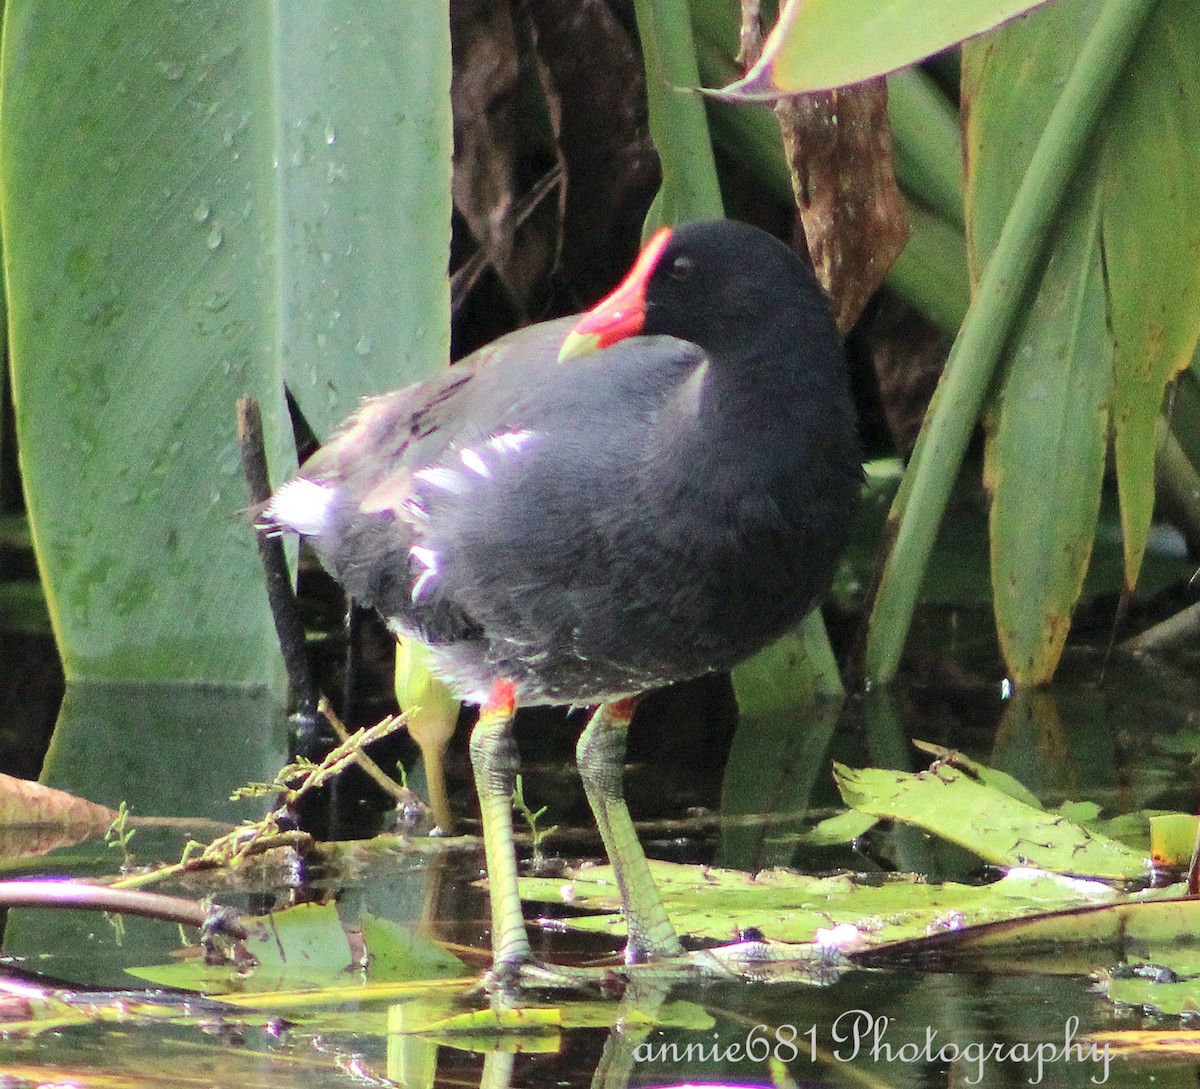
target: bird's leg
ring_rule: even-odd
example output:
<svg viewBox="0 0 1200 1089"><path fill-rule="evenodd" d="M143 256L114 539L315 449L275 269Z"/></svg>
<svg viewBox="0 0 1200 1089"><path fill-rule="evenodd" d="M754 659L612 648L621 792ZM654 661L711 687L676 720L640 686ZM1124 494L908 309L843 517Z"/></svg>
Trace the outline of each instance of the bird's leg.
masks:
<svg viewBox="0 0 1200 1089"><path fill-rule="evenodd" d="M515 687L509 682L497 680L482 708L470 739L470 753L481 811L492 922L493 969L501 980L514 975L533 959L521 909L513 834L512 812L518 756L512 730L515 707Z"/></svg>
<svg viewBox="0 0 1200 1089"><path fill-rule="evenodd" d="M587 796L618 884L628 934L625 958L627 963L640 963L650 958L676 956L684 951L668 917L635 831L623 794L623 768L628 728L638 702L633 698L604 703L595 711L580 737L577 748L577 760Z"/></svg>

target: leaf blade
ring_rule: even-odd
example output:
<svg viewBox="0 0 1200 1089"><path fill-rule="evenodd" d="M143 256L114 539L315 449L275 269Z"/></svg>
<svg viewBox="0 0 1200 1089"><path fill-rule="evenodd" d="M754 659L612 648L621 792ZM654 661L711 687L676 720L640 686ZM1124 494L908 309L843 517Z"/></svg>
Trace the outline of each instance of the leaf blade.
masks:
<svg viewBox="0 0 1200 1089"><path fill-rule="evenodd" d="M1047 0L788 0L757 64L740 80L719 92L723 97L758 99L837 88L887 74L997 26L1036 7Z"/></svg>

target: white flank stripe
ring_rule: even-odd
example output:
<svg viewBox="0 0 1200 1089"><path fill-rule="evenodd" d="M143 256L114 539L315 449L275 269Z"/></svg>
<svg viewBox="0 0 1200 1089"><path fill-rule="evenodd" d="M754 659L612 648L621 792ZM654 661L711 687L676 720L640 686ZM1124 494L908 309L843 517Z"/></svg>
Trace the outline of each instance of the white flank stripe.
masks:
<svg viewBox="0 0 1200 1089"><path fill-rule="evenodd" d="M413 474L414 478L439 489L454 494L464 494L468 489L468 484L462 474L454 470L443 467L431 467L420 470Z"/></svg>
<svg viewBox="0 0 1200 1089"><path fill-rule="evenodd" d="M410 556L426 568L415 581L411 590L411 600L415 604L424 592L437 576L439 559L437 551L415 544L409 549Z"/></svg>
<svg viewBox="0 0 1200 1089"><path fill-rule="evenodd" d="M488 439L486 445L497 452L504 453L516 453L536 434L530 430L515 431L500 433Z"/></svg>
<svg viewBox="0 0 1200 1089"><path fill-rule="evenodd" d="M460 452L459 456L465 466L480 477L487 478L491 477L491 471L483 460L479 453L470 448L463 448Z"/></svg>

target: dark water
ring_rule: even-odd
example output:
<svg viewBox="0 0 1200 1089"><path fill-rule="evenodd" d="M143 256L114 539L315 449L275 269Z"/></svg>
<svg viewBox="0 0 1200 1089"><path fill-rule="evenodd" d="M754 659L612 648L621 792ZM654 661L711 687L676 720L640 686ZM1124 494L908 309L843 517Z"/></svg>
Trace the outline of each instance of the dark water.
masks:
<svg viewBox="0 0 1200 1089"><path fill-rule="evenodd" d="M827 985L721 983L607 999L601 1016L624 1027L549 1028L532 1034L434 1040L403 1034L404 1003L392 998L289 1013L288 1008L245 1011L184 995L145 992L125 968L178 959L181 934L164 923L126 918L122 932L100 914L11 910L5 935L9 985L64 986L76 1005L91 990L95 1021L0 1039L0 1085L69 1084L256 1085L648 1085L679 1082L821 1085L1092 1085L1197 1084L1196 1064L1162 1057L1142 1062L1106 1058L1084 1038L1091 1032L1183 1027L1180 1021L1116 1007L1098 992L1085 967L1045 960L955 973L857 970ZM1196 675L1191 663L1114 658L1100 682L1098 655L1083 651L1064 664L1062 683L1046 693L1007 699L999 686L925 684L852 700L841 714L787 723L747 723L728 736L729 693L720 684L706 685L652 711L632 747L628 794L652 856L742 866L791 865L813 873L846 868L875 873L901 863L940 878L971 879L982 871L968 856L910 839L906 860L886 836L857 853L848 849L798 851L791 839L802 807L836 807L830 762L918 769L928 761L907 744L912 736L950 746L1013 774L1049 805L1068 799L1094 799L1108 816L1147 808L1194 810L1197 779L1191 756L1200 745ZM48 781L106 805L133 798L139 811L227 820L257 817L264 803L226 802L232 787L274 774L286 750L286 725L268 704L244 695L214 693L201 700L161 689L68 692L47 766ZM344 920L368 911L462 947L486 948L486 904L478 887L480 852L470 847L430 856L390 854L363 859L319 889L289 887L288 875L266 869L242 888L221 888L219 901L256 913L310 895L336 895ZM528 801L559 826L547 849L573 860L599 853L570 760L575 725L532 716L520 727ZM18 846L5 851L5 875L112 873L121 855L94 841L30 857ZM547 959L586 960L612 952L607 940L557 933L534 940ZM143 830L129 845L138 863L178 855L180 833ZM450 784L460 812L471 812L466 759L456 746ZM638 1015L662 1014L666 1002L684 1027L639 1027ZM163 890L200 898L210 889L195 881ZM478 972L484 959L466 953L469 970Z"/></svg>

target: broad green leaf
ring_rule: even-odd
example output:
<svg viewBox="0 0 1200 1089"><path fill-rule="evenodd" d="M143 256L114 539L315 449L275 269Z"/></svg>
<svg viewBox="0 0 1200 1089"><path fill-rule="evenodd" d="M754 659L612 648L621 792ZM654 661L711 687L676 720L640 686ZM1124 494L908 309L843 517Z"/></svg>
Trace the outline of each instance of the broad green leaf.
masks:
<svg viewBox="0 0 1200 1089"><path fill-rule="evenodd" d="M721 91L727 97L758 99L840 87L897 70L973 36L978 35L1045 2L1041 0L788 0L756 63L744 78Z"/></svg>
<svg viewBox="0 0 1200 1089"><path fill-rule="evenodd" d="M263 403L268 447L276 476L290 466L291 434L282 390L285 379L318 434L365 393L424 374L446 360L448 300L449 43L445 5L362 7L343 0L314 8L238 0L148 0L137 7L101 0L63 17L60 5L44 0L15 0L7 6L0 87L0 195L10 307L14 389L30 518L57 638L69 676L264 684L281 680L234 438L234 401L249 392Z"/></svg>
<svg viewBox="0 0 1200 1089"><path fill-rule="evenodd" d="M812 637L813 631L823 632L820 615L815 613L802 626L789 633L733 671L732 679L740 713L744 718L770 720L805 712L822 701L832 703L844 698L844 691L827 640Z"/></svg>
<svg viewBox="0 0 1200 1089"><path fill-rule="evenodd" d="M693 937L728 942L741 930L758 929L772 942L807 943L819 940L818 932L843 924L858 926L869 944L910 939L951 926L986 923L1079 906L1112 902L1120 895L1108 885L1065 878L1032 869L1021 869L991 884L930 883L917 874L893 875L873 884L851 874L817 877L784 870L767 870L751 875L739 871L652 861L651 869L677 931ZM568 898L571 906L614 913L569 919L572 928L620 935L625 931L618 910L619 898L610 867L589 867L573 874L570 880L521 879L523 897L556 903Z"/></svg>
<svg viewBox="0 0 1200 1089"><path fill-rule="evenodd" d="M1106 126L1100 162L1103 209L1103 238L1115 355L1115 390L1113 410L1117 475L1121 497L1127 586L1135 586L1149 535L1154 498L1155 430L1167 382L1189 364L1200 334L1200 192L1195 181L1200 175L1200 21L1191 0L1161 0L1137 47Z"/></svg>
<svg viewBox="0 0 1200 1089"><path fill-rule="evenodd" d="M979 763L960 752L929 742L913 739L912 746L921 752L933 756L938 763L944 763L967 772L976 781L1025 805L1038 809L1043 808L1036 796L1016 778L1004 771Z"/></svg>
<svg viewBox="0 0 1200 1089"><path fill-rule="evenodd" d="M1090 0L1059 0L1025 19L977 41L967 43L962 50L962 85L968 260L972 283L977 284L1000 237L1012 203L1033 156L1060 91L1076 63L1081 45L1094 28L1101 7Z"/></svg>
<svg viewBox="0 0 1200 1089"><path fill-rule="evenodd" d="M1200 1004L1200 977L1181 978L1173 965L1174 956L1158 956L1149 964L1142 960L1118 973L1105 973L1099 986L1111 1001L1136 1010L1144 1017L1187 1017L1190 1021ZM1113 1047L1113 1056L1143 1057L1150 1055L1157 1064L1167 1064L1174 1060L1191 1063L1196 1055L1190 1034L1171 1027L1156 1031L1118 1032L1096 1038L1099 1045Z"/></svg>
<svg viewBox="0 0 1200 1089"><path fill-rule="evenodd" d="M1192 917L1200 914L1200 900L1185 897L1185 886L1174 885L1130 894L1113 894L1109 903L1063 905L1053 911L1030 913L1030 917L988 923L949 940L947 935L931 935L928 941L912 943L914 953L923 945L932 953L938 946L952 947L956 952L1015 951L1058 945L1063 948L1108 945L1124 949L1150 942L1183 944L1194 942L1197 920ZM1180 957L1194 963L1195 951L1181 951Z"/></svg>
<svg viewBox="0 0 1200 1089"><path fill-rule="evenodd" d="M141 676L264 682L277 670L251 536L236 513L246 502L234 438L234 400L243 391L260 397L274 420L267 440L277 463L283 464L286 436L278 426L283 400L257 298L237 273L270 262L271 166L241 152L247 143L274 142L270 114L254 111L245 45L261 21L249 5L225 20L165 2L140 11L136 33L126 7L102 2L63 20L60 6L38 0L17 0L6 8L2 79L0 167L11 320L13 383L31 525L65 667L70 677Z"/></svg>
<svg viewBox="0 0 1200 1089"><path fill-rule="evenodd" d="M964 772L943 763L930 770L914 774L878 769L854 769L835 764L835 777L846 804L870 815L908 823L963 847L1000 866L1035 866L1056 872L1108 879L1145 878L1150 861L1142 854L1070 822L1058 814L1045 812L981 783Z"/></svg>
<svg viewBox="0 0 1200 1089"><path fill-rule="evenodd" d="M368 978L373 982L461 977L468 974L461 960L440 946L411 929L388 919L367 915L362 920L363 941L368 957Z"/></svg>
<svg viewBox="0 0 1200 1089"><path fill-rule="evenodd" d="M241 971L233 965L206 965L202 957L176 963L127 969L131 975L154 983L217 994L232 991L309 987L317 988L342 982L354 957L334 903L322 904L302 904L246 921L250 933L244 944L258 964L249 971Z"/></svg>
<svg viewBox="0 0 1200 1089"><path fill-rule="evenodd" d="M893 73L888 82L888 114L894 138L897 180L909 194L942 219L961 230L964 225L960 118L955 103L920 66Z"/></svg>
<svg viewBox="0 0 1200 1089"><path fill-rule="evenodd" d="M323 438L364 396L426 378L449 363L449 257L451 198L450 46L448 0L413 5L326 0L320 4L285 4L276 9L271 73L277 93L281 267L275 273L284 296L280 316L286 382L316 434Z"/></svg>
<svg viewBox="0 0 1200 1089"><path fill-rule="evenodd" d="M171 964L128 969L129 973L152 982L216 994L236 993L244 1006L254 1008L254 994L287 988L304 992L319 989L324 995L296 995L299 1005L316 1005L387 996L386 989L365 985L360 977L348 975L354 956L335 903L298 905L246 920L249 935L243 946L255 959L258 965L248 972L233 964L207 965L198 957ZM434 943L393 922L370 916L363 918L362 943L370 985L462 979L468 974L459 960ZM267 994L261 1006L283 1005L277 995Z"/></svg>
<svg viewBox="0 0 1200 1089"><path fill-rule="evenodd" d="M1191 9L1176 0L1131 0L1098 6L1060 2L1011 29L966 47L967 184L968 234L977 281L971 309L948 362L894 510L896 542L883 566L866 657L874 681L893 677L914 601L911 566L922 568L952 480L984 399L996 387L991 367L1015 347L1018 314L1034 300L1050 259L1071 238L1065 201L1092 208L1099 187L1100 244L1074 248L1092 261L1102 252L1106 323L1114 331L1115 389L1110 418L1129 455L1120 468L1127 587L1133 585L1146 548L1152 500L1153 430L1169 369L1186 363L1200 327L1194 275L1184 274L1182 284L1153 281L1154 246L1177 246L1198 253L1196 193L1179 167L1191 157L1179 149L1200 135L1200 113L1186 67L1165 54L1171 77L1156 73L1154 84L1172 89L1153 103L1141 103L1153 141L1130 151L1114 127L1114 117L1138 106L1129 88L1163 60L1150 48L1165 34L1191 43L1198 34ZM1129 357L1130 335L1123 347L1111 290L1122 275L1131 288L1144 287L1136 306L1178 323L1169 334L1158 324L1164 343L1189 345L1182 359L1159 360L1144 351ZM1042 678L1054 668L1052 649L1070 617L1059 601L1042 602L1041 633L1020 643L1044 648L1009 668ZM1087 450L1105 377L1092 375L1072 393L1084 410L1055 450ZM1120 246L1109 249L1109 216L1134 217L1142 249L1119 274ZM1057 330L1059 345L1079 343L1073 350L1080 367L1092 345L1104 345L1105 331L1081 329L1078 334ZM1117 183L1110 156L1154 192L1153 197ZM1159 230L1144 214L1157 201L1171 210L1169 231ZM1136 402L1122 396L1122 370L1136 371ZM1070 539L1055 545L1079 550L1081 500ZM1060 570L1045 582L1060 589L1070 581ZM1046 410L1040 430L1045 436L1059 407ZM1080 477L1085 490L1097 470L1089 467Z"/></svg>
<svg viewBox="0 0 1200 1089"><path fill-rule="evenodd" d="M876 818L852 809L848 809L832 817L826 818L794 838L794 843L812 847L823 847L848 845L871 830L878 822Z"/></svg>
<svg viewBox="0 0 1200 1089"><path fill-rule="evenodd" d="M1007 669L1015 683L1033 685L1049 682L1056 669L1090 562L1105 469L1113 344L1105 318L1105 286L1099 227L1099 205L1092 187L1090 200L1069 203L1059 239L1034 302L1011 344L1010 361L986 447L985 477L992 499L990 530L992 580L997 631Z"/></svg>
<svg viewBox="0 0 1200 1089"><path fill-rule="evenodd" d="M1151 855L1157 865L1176 866L1187 865L1195 849L1198 832L1198 818L1193 814L1165 813L1149 817Z"/></svg>
<svg viewBox="0 0 1200 1089"><path fill-rule="evenodd" d="M651 1003L640 1009L627 993L620 1006L604 999L578 1000L569 995L560 1004L547 1006L524 1005L512 1009L497 1003L489 1008L466 1010L461 1000L456 1007L448 1003L440 1010L430 1003L423 1010L419 1004L411 1014L393 1020L389 1031L432 1037L449 1046L490 1052L496 1048L498 1033L522 1032L522 1053L527 1033L535 1040L541 1034L552 1034L554 1044L546 1051L559 1051L562 1045L556 1030L587 1028L610 1028L619 1023L623 1032L647 1031L651 1028L669 1028L702 1031L711 1030L715 1022L712 1016L701 1006L685 1001Z"/></svg>
<svg viewBox="0 0 1200 1089"><path fill-rule="evenodd" d="M1094 167L1088 166L1067 199L1041 281L1006 348L1007 366L989 415L984 477L993 500L989 528L992 581L997 630L1008 671L1019 684L1048 682L1055 671L1090 561L1102 486L1111 387L1112 345L1107 331L1099 217ZM976 283L995 245L1014 197L1061 88L1097 15L1096 4L1061 0L1030 18L964 48L969 261Z"/></svg>

